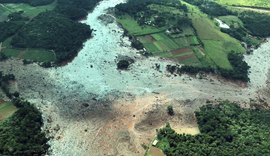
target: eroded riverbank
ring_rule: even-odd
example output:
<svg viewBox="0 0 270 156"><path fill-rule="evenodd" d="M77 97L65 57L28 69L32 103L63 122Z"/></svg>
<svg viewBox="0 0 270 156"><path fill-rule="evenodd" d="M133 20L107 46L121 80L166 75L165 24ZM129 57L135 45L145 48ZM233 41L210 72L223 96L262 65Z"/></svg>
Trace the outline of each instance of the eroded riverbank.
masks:
<svg viewBox="0 0 270 156"><path fill-rule="evenodd" d="M266 87L265 83L269 66L270 42L265 43L251 55L244 59L251 65L250 76L251 81L248 87L244 88L230 82L218 79L213 76L207 76L202 79L198 79L185 75L175 77L168 74L165 69L166 65L174 62L157 58L145 58L138 54L136 50L130 48L130 43L127 38L122 38L123 30L114 23L106 25L98 20L99 16L106 13L106 9L124 1L114 0L105 0L100 3L84 22L96 30L94 37L85 43L83 48L72 62L63 67L47 69L42 68L34 64L24 66L21 61L15 60L0 62L1 69L6 73L12 73L16 76L19 90L22 96L37 105L42 112L45 122L44 130L52 137L50 142L51 148L50 155L59 156L69 156L78 155L82 156L119 155L144 155L144 150L140 144L148 144L154 135L156 130L169 120L175 129L182 129L196 127L196 122L193 112L205 103L208 99L212 100L216 99L238 101L242 104L258 97L258 91ZM124 55L131 57L136 60L129 71L119 72L116 68L116 59ZM172 104L177 112L174 117L167 116L166 109L167 104ZM155 63L161 64L161 73L155 69Z"/></svg>

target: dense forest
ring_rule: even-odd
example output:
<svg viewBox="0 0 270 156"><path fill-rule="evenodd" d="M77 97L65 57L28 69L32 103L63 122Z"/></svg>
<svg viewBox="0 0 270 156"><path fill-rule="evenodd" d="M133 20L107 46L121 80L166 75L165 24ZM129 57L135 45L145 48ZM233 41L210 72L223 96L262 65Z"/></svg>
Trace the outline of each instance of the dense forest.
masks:
<svg viewBox="0 0 270 156"><path fill-rule="evenodd" d="M227 102L223 102L217 106L211 105L207 105L202 107L199 111L195 113L199 127L201 133L194 136L186 134L177 134L168 124L165 128L158 130L158 138L159 142L157 146L162 149L167 156L175 156L184 155L188 156L201 155L215 156L220 155L224 156L239 155L251 155L255 156L270 155L270 128L269 130L270 122L270 111L262 109L245 109L241 108L236 104Z"/></svg>
<svg viewBox="0 0 270 156"><path fill-rule="evenodd" d="M30 20L29 18L21 16L22 12L17 12L10 14L7 21L0 23L0 42L4 42L7 38L12 37L11 45L17 48L41 48L49 50L52 50L56 53L57 61L56 63L60 63L73 57L74 57L81 48L83 44L87 39L91 37L92 29L88 25L80 23L77 20L87 17L88 11L92 10L100 0L57 0L57 5L53 11L48 11L41 13L32 19ZM0 3L27 3L34 6L40 5L44 5L53 2L53 0L25 0L21 1L15 0L0 0Z"/></svg>
<svg viewBox="0 0 270 156"><path fill-rule="evenodd" d="M28 102L24 101L20 99L14 99L13 102L18 109L11 117L0 124L0 155L26 156L41 155L45 154L49 147L47 143L48 139L44 136L46 135L40 130L43 124L41 113L33 106Z"/></svg>
<svg viewBox="0 0 270 156"><path fill-rule="evenodd" d="M17 12L13 13L12 12L9 16L8 14L8 21L0 22L0 42L2 42L8 38L9 37L15 34L29 19L27 17L23 17L22 14L22 12Z"/></svg>
<svg viewBox="0 0 270 156"><path fill-rule="evenodd" d="M76 20L78 20L86 17L89 11L93 10L94 8L100 0L57 0L57 6L55 10L60 13L71 19Z"/></svg>
<svg viewBox="0 0 270 156"><path fill-rule="evenodd" d="M116 5L116 14L118 15L127 14L136 18L138 18L135 16L139 16L139 12L149 13L152 10L150 10L146 7L150 4L156 4L168 6L177 7L177 8L186 12L187 10L187 9L186 5L180 3L180 1L176 0L165 0L167 1L161 0L128 0L127 3L123 3Z"/></svg>
<svg viewBox="0 0 270 156"><path fill-rule="evenodd" d="M17 33L12 39L11 44L16 47L23 48L42 48L55 51L57 58L59 62L63 61L68 58L72 58L77 52L81 48L84 41L91 36L91 28L87 25L74 22L64 16L53 11L49 11L40 14L32 20L21 29Z"/></svg>
<svg viewBox="0 0 270 156"><path fill-rule="evenodd" d="M243 22L245 27L250 31L252 35L262 37L266 37L270 36L270 16L267 14L258 13L249 11L248 11L240 14L240 18Z"/></svg>

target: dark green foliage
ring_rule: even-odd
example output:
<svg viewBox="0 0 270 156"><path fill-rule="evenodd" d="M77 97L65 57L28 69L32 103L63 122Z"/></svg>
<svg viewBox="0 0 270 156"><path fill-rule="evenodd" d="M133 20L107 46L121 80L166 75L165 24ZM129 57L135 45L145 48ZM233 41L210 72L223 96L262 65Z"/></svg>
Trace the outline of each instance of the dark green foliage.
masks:
<svg viewBox="0 0 270 156"><path fill-rule="evenodd" d="M142 50L144 47L142 43L136 39L133 39L131 42L131 46L136 49L138 50Z"/></svg>
<svg viewBox="0 0 270 156"><path fill-rule="evenodd" d="M91 36L92 31L88 25L83 24L75 22L69 19L62 15L52 11L46 12L40 14L32 20L21 29L18 32L12 39L11 44L16 47L23 48L42 48L55 51L57 58L57 62L61 62L67 59L71 58L77 54L78 50L82 47L82 43Z"/></svg>
<svg viewBox="0 0 270 156"><path fill-rule="evenodd" d="M219 69L220 73L223 77L231 79L240 80L246 82L250 81L249 80L248 75L248 71L250 67L248 65L243 59L243 55L241 54L239 54L232 52L228 55L228 59L233 67L233 70Z"/></svg>
<svg viewBox="0 0 270 156"><path fill-rule="evenodd" d="M246 12L244 12L240 14L240 18L243 22L246 29L247 28L253 35L261 37L266 37L270 36L270 16L267 14L258 13L250 11Z"/></svg>
<svg viewBox="0 0 270 156"><path fill-rule="evenodd" d="M249 33L245 28L241 27L237 28L231 27L230 29L226 29L222 28L221 29L222 32L226 33L242 42L246 43L248 48L251 48L252 46L257 48L260 45L257 43L252 42L251 38L249 37L250 35ZM253 37L253 38L258 39L257 37Z"/></svg>
<svg viewBox="0 0 270 156"><path fill-rule="evenodd" d="M8 59L8 57L2 53L0 53L0 61L4 61Z"/></svg>
<svg viewBox="0 0 270 156"><path fill-rule="evenodd" d="M171 105L167 107L167 113L172 116L176 113L174 113L173 105L172 107Z"/></svg>
<svg viewBox="0 0 270 156"><path fill-rule="evenodd" d="M176 7L183 11L187 12L187 6L180 3L180 1L176 0L128 0L128 2L126 3L122 3L117 5L116 8L117 9L116 12L117 15L125 14L129 14L131 16L136 16L138 12L144 11L148 11L150 10L146 7L150 4L158 4L168 6Z"/></svg>
<svg viewBox="0 0 270 156"><path fill-rule="evenodd" d="M32 6L37 6L46 5L51 3L55 0L0 0L0 3L27 3Z"/></svg>
<svg viewBox="0 0 270 156"><path fill-rule="evenodd" d="M41 132L41 128L43 124L41 113L34 107L30 103L16 99L13 103L19 108L14 114L14 115L2 123L0 123L0 155L28 156L33 155L44 155L50 146L46 144L48 140L43 132Z"/></svg>
<svg viewBox="0 0 270 156"><path fill-rule="evenodd" d="M2 42L8 38L9 37L15 34L24 24L24 22L16 22L11 21L7 22L0 22L0 42Z"/></svg>
<svg viewBox="0 0 270 156"><path fill-rule="evenodd" d="M90 11L94 9L94 8L100 0L58 0L57 3L58 3L56 8L55 10L60 13L71 19L76 20L82 19L83 18L87 16L89 10Z"/></svg>
<svg viewBox="0 0 270 156"><path fill-rule="evenodd" d="M13 74L9 74L5 75L0 71L0 89L2 89L2 90L6 95L7 97L12 98L12 97L17 95L18 94L13 95L15 94L10 93L9 86L9 81L13 81L15 80L15 76Z"/></svg>
<svg viewBox="0 0 270 156"><path fill-rule="evenodd" d="M183 134L178 134L168 125L164 128L158 131L158 139L163 143L167 144L166 146L162 146L161 148L167 156L179 156L181 155L192 156L196 155L223 156L239 155L246 156L251 155L253 156L270 155L270 130L269 128L270 124L269 120L270 116L270 110L248 109L241 109L238 105L227 102L224 102L217 106L209 105L203 106L200 111L195 113L197 118L201 134L194 136Z"/></svg>
<svg viewBox="0 0 270 156"><path fill-rule="evenodd" d="M225 7L215 2L207 0L183 0L186 1L188 3L198 6L201 11L211 16L223 16L233 14L233 12L232 12Z"/></svg>
<svg viewBox="0 0 270 156"><path fill-rule="evenodd" d="M126 60L120 60L117 64L117 69L122 70L127 70L130 64L130 62Z"/></svg>

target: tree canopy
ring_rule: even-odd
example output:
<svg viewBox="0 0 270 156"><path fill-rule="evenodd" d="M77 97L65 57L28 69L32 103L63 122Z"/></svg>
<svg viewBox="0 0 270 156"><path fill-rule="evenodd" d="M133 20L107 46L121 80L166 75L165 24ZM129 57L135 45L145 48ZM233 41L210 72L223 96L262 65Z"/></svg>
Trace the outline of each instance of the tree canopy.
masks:
<svg viewBox="0 0 270 156"><path fill-rule="evenodd" d="M160 142L157 146L162 149L167 156L171 156L188 155L192 156L196 155L200 156L202 155L215 156L220 155L224 156L239 155L254 155L252 156L270 155L270 132L269 128L270 124L270 111L262 109L246 109L240 108L238 104L227 102L223 102L217 106L211 105L207 105L202 107L199 111L195 113L199 127L201 133L194 136L186 134L178 134L168 125L164 128L158 131L158 138Z"/></svg>

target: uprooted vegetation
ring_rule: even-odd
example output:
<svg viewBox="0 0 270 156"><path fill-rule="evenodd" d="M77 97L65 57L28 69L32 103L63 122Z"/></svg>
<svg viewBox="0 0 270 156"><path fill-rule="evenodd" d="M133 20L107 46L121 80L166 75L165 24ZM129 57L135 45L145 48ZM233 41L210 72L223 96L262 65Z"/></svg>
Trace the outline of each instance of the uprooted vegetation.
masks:
<svg viewBox="0 0 270 156"><path fill-rule="evenodd" d="M270 153L269 147L270 145L269 137L269 120L270 114L269 110L261 109L245 109L241 108L236 104L227 102L223 102L216 106L210 105L203 106L199 111L195 113L199 127L201 133L194 136L186 134L177 134L168 123L166 127L159 130L157 137L159 141L157 147L163 150L163 151L167 156L190 155L269 155Z"/></svg>

